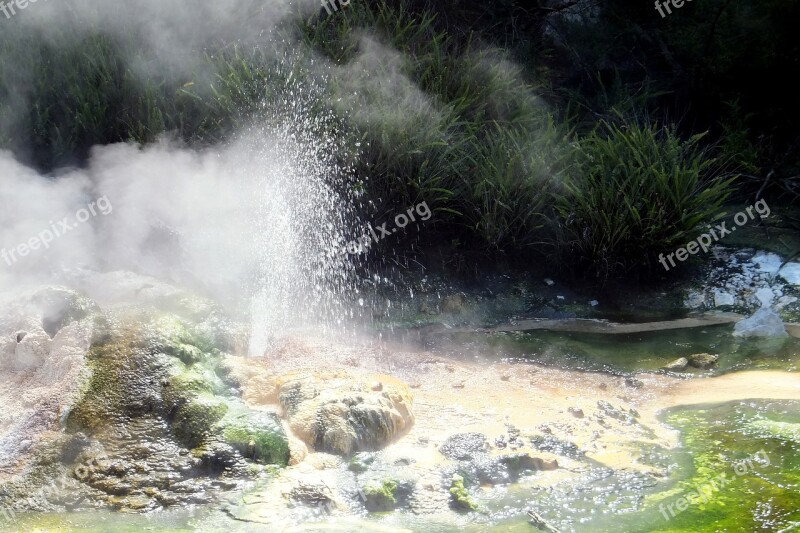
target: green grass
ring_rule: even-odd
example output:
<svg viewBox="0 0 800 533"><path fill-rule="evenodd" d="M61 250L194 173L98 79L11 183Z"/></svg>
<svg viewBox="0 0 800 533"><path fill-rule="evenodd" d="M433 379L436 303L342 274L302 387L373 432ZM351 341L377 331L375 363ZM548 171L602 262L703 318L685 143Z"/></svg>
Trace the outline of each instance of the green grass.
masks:
<svg viewBox="0 0 800 533"><path fill-rule="evenodd" d="M688 241L702 224L713 222L722 212L723 204L729 195L734 177L723 177L724 166L701 144L702 134L683 141L672 128L650 125L602 123L600 127L576 144L575 161L565 182L567 193L556 199L560 227L557 246L565 262L568 255L578 267L588 267L599 276L605 278L625 275L634 270L653 265L656 256Z"/></svg>
<svg viewBox="0 0 800 533"><path fill-rule="evenodd" d="M590 105L573 96L581 111L559 113L540 96L550 90L532 80L507 51L488 45L476 33L448 33L432 11L381 2L353 2L350 8L331 17L321 11L307 19L296 14L279 25L276 39L258 46L220 42L206 48L181 75L143 66L152 63L155 51L132 35L122 39L94 31L76 39L65 32L49 40L18 25L0 35L0 120L6 127L0 135L0 146L11 149L44 170L84 161L92 145L116 142L150 143L167 132L197 147L224 142L243 129L280 120L301 128L305 119L324 126L315 130L336 137L344 167L351 170L362 216L376 220L425 200L436 214L421 237L432 243L448 240L487 254L540 259L546 255L572 261L602 278L625 274L650 263L652 254L667 250L687 237L699 224L713 221L732 184L718 178L720 165L697 137L685 141L671 128L595 125ZM606 89L599 105L626 116L647 116L648 86L629 98L619 80ZM23 75L12 68L21 59L30 69ZM733 131L726 147L744 143ZM564 114L576 120L559 121Z"/></svg>

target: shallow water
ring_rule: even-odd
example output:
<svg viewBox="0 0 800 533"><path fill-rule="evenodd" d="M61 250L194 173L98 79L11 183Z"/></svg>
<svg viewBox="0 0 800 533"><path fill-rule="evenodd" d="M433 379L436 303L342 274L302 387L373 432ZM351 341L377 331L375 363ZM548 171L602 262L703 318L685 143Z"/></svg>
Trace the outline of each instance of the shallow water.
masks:
<svg viewBox="0 0 800 533"><path fill-rule="evenodd" d="M664 480L634 472L615 472L591 461L584 462L576 476L553 483L540 483L543 471L521 479L518 484L483 488L474 495L481 511L467 514L414 515L406 511L345 518L322 517L282 531L424 531L432 533L454 531L534 531L524 513L531 508L561 532L641 532L788 531L800 530L800 402L760 400L675 409L663 413L661 421L681 432L681 446L671 451L654 445L641 449L642 462L669 473ZM800 344L796 338L777 341L744 341L731 338L731 326L712 327L626 335L569 334L540 331L531 333L475 334L460 333L438 338L433 349L458 357L463 354L489 361L500 359L622 374L656 369L680 356L701 352L721 353L719 369L689 372L704 375L748 369L775 368L796 371L800 360ZM80 531L84 532L129 531L265 531L265 525L238 521L225 511L225 501L203 506L190 506L144 514L105 511L18 516L14 524L0 522L0 531ZM701 491L721 475L725 475L725 485L711 491L707 502L698 497L681 512L679 501L694 491ZM759 455L768 458L769 464L752 461L746 470L738 462ZM227 500L239 503L248 491L228 492Z"/></svg>
<svg viewBox="0 0 800 533"><path fill-rule="evenodd" d="M791 337L784 339L737 339L731 335L733 329L731 325L716 326L629 334L572 333L547 331L496 333L457 333L432 339L429 347L443 350L452 355L480 353L484 358L535 363L562 368L627 374L646 371L655 371L678 358L699 353L721 354L718 366L710 371L690 370L686 374L713 375L732 371L774 369L794 372L800 370L800 339Z"/></svg>
<svg viewBox="0 0 800 533"><path fill-rule="evenodd" d="M429 532L466 531L533 532L522 512L533 508L552 525L564 532L637 532L793 531L800 526L800 402L758 401L676 409L664 414L663 421L682 432L682 446L676 450L653 449L647 456L649 462L669 468L669 478L659 483L641 474L616 473L599 466L586 470L577 481L565 482L550 489L535 488L531 479L523 480L519 485L485 490L478 498L484 514L463 516L461 520L448 516L416 516L405 513L374 515L368 519L330 519L291 528L285 531L424 531ZM72 531L140 531L144 528L161 531L264 531L263 526L235 522L217 510L182 510L145 516L97 513L35 520L40 524L58 525ZM723 474L727 481L704 503L698 499L681 512L674 506L680 499L718 479ZM767 457L769 464L753 461L741 468L736 461ZM671 503L675 512L673 517L667 508Z"/></svg>

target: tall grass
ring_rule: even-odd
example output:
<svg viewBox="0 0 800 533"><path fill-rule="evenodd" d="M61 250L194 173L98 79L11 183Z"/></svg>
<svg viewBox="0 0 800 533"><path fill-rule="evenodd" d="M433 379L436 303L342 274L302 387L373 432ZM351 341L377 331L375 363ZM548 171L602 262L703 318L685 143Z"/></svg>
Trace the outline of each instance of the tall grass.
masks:
<svg viewBox="0 0 800 533"><path fill-rule="evenodd" d="M437 29L436 18L427 11L411 11L382 2L360 4L338 16L323 16L306 21L300 30L305 42L343 67L382 54L386 61L355 84L349 79L354 70L347 70L347 79L338 83L339 113L348 116L362 146L362 159L356 166L367 196L381 215L421 198L436 208L441 229L484 251L516 253L540 240L539 230L545 225L545 212L549 210L551 184L555 183L566 144L564 132L521 71L504 52L469 39L457 39ZM373 80L392 80L391 91Z"/></svg>
<svg viewBox="0 0 800 533"><path fill-rule="evenodd" d="M0 36L0 121L8 128L0 133L0 146L27 153L41 168L80 161L92 145L121 141L148 143L168 131L193 144L221 143L250 123L269 117L271 109L300 113L312 120L325 121L326 131L357 157L342 166L353 170L365 213L379 217L425 200L437 214L425 235L432 241L449 237L488 255L554 256L604 277L624 274L649 262L655 254L685 240L699 223L713 220L727 196L731 179L720 179L720 163L703 147L700 136L683 142L672 128L604 123L585 136L588 113L577 113L581 136L572 142L568 124L559 123L540 96L542 89L502 50L485 45L475 35L446 33L431 12L382 1L354 3L344 12L289 19L278 29L283 41L246 46L233 42L208 47L193 67L176 75L159 68L143 69L153 58L147 43L94 32L75 40L66 35L50 40L15 29ZM616 107L635 117L639 99L619 99L613 86L599 107ZM22 57L29 67L23 75L12 70Z"/></svg>
<svg viewBox="0 0 800 533"><path fill-rule="evenodd" d="M688 241L703 223L710 223L720 215L723 204L730 194L734 177L724 176L722 164L701 143L702 135L697 135L688 140L682 140L672 127L633 124L621 125L604 122L594 132L576 143L575 161L565 181L566 194L556 200L556 206L559 217L558 246L561 262L587 268L603 279L627 274L634 270L652 265L656 256Z"/></svg>
<svg viewBox="0 0 800 533"><path fill-rule="evenodd" d="M168 107L163 80L146 79L131 72L125 44L99 32L78 40L64 38L63 43L49 41L36 34L23 34L13 30L0 42L0 93L4 96L0 111L0 117L6 133L14 132L5 139L7 147L25 152L43 168L79 161L93 144L123 141L149 142L166 128L170 116L176 116L176 109ZM28 67L21 72L16 68L19 63Z"/></svg>

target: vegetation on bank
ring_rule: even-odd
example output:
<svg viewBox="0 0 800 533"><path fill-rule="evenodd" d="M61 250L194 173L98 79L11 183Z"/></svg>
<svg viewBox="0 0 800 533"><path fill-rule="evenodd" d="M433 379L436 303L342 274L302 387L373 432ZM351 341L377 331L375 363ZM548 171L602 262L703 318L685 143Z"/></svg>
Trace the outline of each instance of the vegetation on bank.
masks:
<svg viewBox="0 0 800 533"><path fill-rule="evenodd" d="M579 2L573 10L506 0L491 5L387 1L355 2L344 12L290 18L259 46L232 42L212 42L186 71L141 67L152 62L155 49L131 36L122 38L98 30L77 36L68 30L48 32L48 39L21 25L9 26L0 39L0 144L45 171L83 162L92 145L123 141L150 143L166 132L196 147L222 142L253 120L273 120L278 109L302 105L301 112L319 117L344 146L341 155L362 193L364 215L376 219L424 199L438 214L420 235L421 244L447 242L458 251L480 251L522 260L557 260L579 274L604 280L654 268L654 257L692 238L692 233L721 215L726 201L761 195L794 203L800 188L800 135L795 131L800 109L779 77L797 67L798 45L791 37L800 7L780 0L708 0L663 20L648 7L633 8L627 2ZM13 67L21 63L29 66L23 73Z"/></svg>

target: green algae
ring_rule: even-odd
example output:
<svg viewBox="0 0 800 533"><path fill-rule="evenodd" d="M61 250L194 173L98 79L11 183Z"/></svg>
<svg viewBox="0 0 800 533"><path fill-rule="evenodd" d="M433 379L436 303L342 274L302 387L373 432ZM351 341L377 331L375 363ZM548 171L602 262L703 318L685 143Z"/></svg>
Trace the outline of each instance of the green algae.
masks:
<svg viewBox="0 0 800 533"><path fill-rule="evenodd" d="M651 496L646 503L651 510L658 508L660 520L652 521L649 528L637 531L711 532L716 531L776 531L796 527L800 522L800 449L795 433L800 424L800 406L795 402L738 402L699 409L674 411L667 416L666 421L683 432L685 470L689 474L670 489ZM689 497L694 491L700 497Z"/></svg>
<svg viewBox="0 0 800 533"><path fill-rule="evenodd" d="M289 460L289 449L288 440L277 419L269 413L260 413L256 412L236 417L227 417L220 422L218 431L221 435L224 441L231 445L244 457L255 462L263 464L287 465Z"/></svg>
<svg viewBox="0 0 800 533"><path fill-rule="evenodd" d="M383 481L380 485L369 485L363 489L365 499L364 503L366 508L371 512L385 512L393 510L397 504L397 498L398 482L388 479Z"/></svg>
<svg viewBox="0 0 800 533"><path fill-rule="evenodd" d="M178 441L189 449L194 448L202 444L211 433L215 424L221 420L227 412L228 408L224 401L209 395L203 395L192 399L181 406L173 417L172 424L173 431Z"/></svg>
<svg viewBox="0 0 800 533"><path fill-rule="evenodd" d="M464 478L459 475L454 475L452 480L450 489L449 491L451 495L451 505L456 509L462 511L473 511L477 509L477 505L472 498L464 485Z"/></svg>

